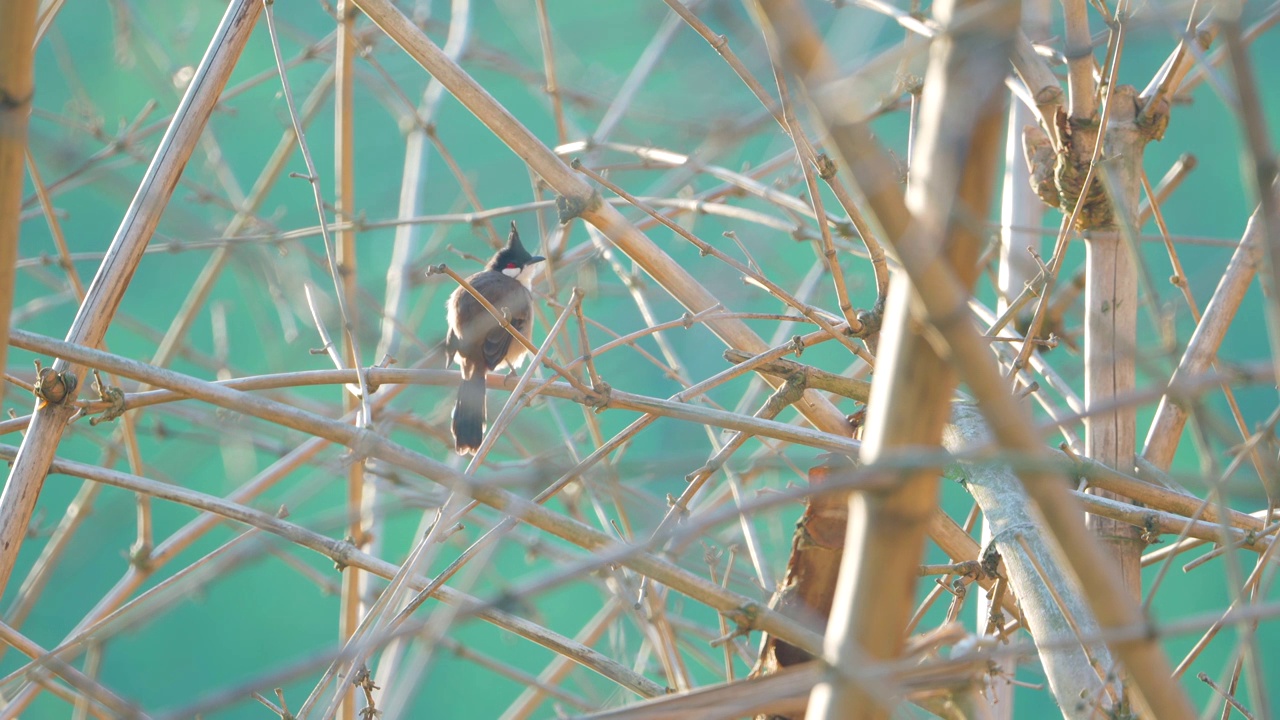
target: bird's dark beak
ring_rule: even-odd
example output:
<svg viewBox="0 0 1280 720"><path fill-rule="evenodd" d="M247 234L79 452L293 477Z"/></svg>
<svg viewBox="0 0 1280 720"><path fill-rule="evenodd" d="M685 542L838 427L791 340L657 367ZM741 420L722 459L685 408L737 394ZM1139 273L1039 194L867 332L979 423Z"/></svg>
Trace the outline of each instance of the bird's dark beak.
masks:
<svg viewBox="0 0 1280 720"><path fill-rule="evenodd" d="M526 265L532 265L538 263L543 262L547 259L542 256L532 256Z"/></svg>

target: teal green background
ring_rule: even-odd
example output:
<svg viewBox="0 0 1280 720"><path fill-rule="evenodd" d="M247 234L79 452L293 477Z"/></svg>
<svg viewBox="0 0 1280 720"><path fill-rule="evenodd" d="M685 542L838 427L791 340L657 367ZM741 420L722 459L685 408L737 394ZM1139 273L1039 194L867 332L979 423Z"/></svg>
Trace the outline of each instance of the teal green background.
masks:
<svg viewBox="0 0 1280 720"><path fill-rule="evenodd" d="M296 568L253 543L244 562L133 621L105 645L100 679L107 687L159 714L335 648L338 599ZM141 127L158 122L177 106L176 71L197 64L225 6L220 3L121 2L69 3L38 50L31 147L46 184L68 175L105 146L153 99L157 104ZM758 164L789 147L777 126L762 122L758 103L703 40L681 27L613 139L689 154L736 127L751 134L731 149L702 159L733 169ZM209 302L225 309L231 372L242 375L328 367L302 296L303 277L331 296L320 239L312 236L298 242L240 244ZM1242 145L1236 117L1209 83L1175 110L1166 139L1147 148L1146 167L1155 182L1182 152L1194 152L1200 164L1163 209L1173 234L1238 240L1252 204L1242 182ZM145 476L222 496L300 441L299 435L189 402L138 412ZM662 3L549 1L560 83L583 100L565 105L573 140L591 131L667 12ZM416 103L428 77L408 56L375 32L373 54L381 71L359 60L356 99L356 212L371 221L395 217L403 159L402 106L386 77ZM53 647L124 573L136 531L133 497L106 487L21 631L44 647ZM542 60L532 1L475 2L471 52L461 64L545 144L556 145L556 129L541 82ZM592 485L611 515L643 536L710 451L705 431L685 423L661 419L632 443L612 475L596 472ZM94 164L54 198L79 274L89 283L164 129L162 124L116 160ZM131 283L106 342L114 353L146 361L207 259L204 248L147 254ZM434 120L440 136L488 208L529 202L533 196L526 166L448 95ZM222 105L209 127L232 178L246 193L289 122L278 79L273 77ZM15 312L22 329L62 338L78 305L53 257L56 250L38 206L29 205L22 229ZM406 717L496 718L521 691L517 684L439 649ZM253 504L268 511L286 503L293 521L341 538L345 476L342 455L331 449ZM152 242L178 243L217 239L233 212L203 146L195 154ZM699 236L738 258L741 251L720 234L733 229L770 277L793 290L817 256L813 246L758 227L701 215L693 225ZM554 539L530 553L528 530L457 582L479 597L492 598L580 553ZM812 7L848 69L901 39L901 30L868 11L821 4ZM595 289L583 305L587 315L624 334L645 323L607 263L596 257L558 276L559 301L575 283ZM1162 622L1222 609L1231 602L1221 560L1190 573L1170 572L1152 613ZM778 304L665 229L648 234L733 309L779 312ZM358 235L362 364L372 363L393 229L375 229ZM607 597L598 581L581 581L521 602L514 610L567 635L574 635ZM442 306L451 282L438 276L418 282L404 320L422 342L404 344L398 362L409 366L443 336ZM4 602L5 609L79 486L78 480L51 475ZM450 632L465 645L535 675L552 659L550 652L473 620ZM1122 59L1121 80L1141 87L1176 43L1170 26L1155 20L1134 24ZM762 82L770 78L766 56L749 17L735 3L715 2L698 13L729 40ZM318 218L305 181L283 178L263 206L264 225L244 234L312 227ZM478 266L446 249L487 255L484 235L464 224L424 228L418 267L443 262L468 273ZM518 419L511 434L525 447L559 448L557 421L580 433L582 412L564 401L540 401ZM631 351L599 357L601 375L620 390L665 397L681 388ZM282 1L274 5L286 58L331 31L333 23L318 3ZM1268 353L1261 293L1252 289L1220 354L1227 363L1264 360ZM695 382L724 369L719 340L698 327L666 333ZM1206 303L1232 250L1222 244L1178 246L1197 302ZM1153 242L1142 249L1160 291L1156 308L1174 313L1179 344L1195 326L1172 285L1163 248ZM433 150L423 191L425 213L468 210L457 181ZM442 387L409 388L391 407L445 430L452 394ZM798 505L755 517L774 576L781 576ZM1163 382L1178 357L1162 347L1150 303L1140 313L1143 381ZM79 423L63 438L60 457L99 463L117 426ZM331 100L306 132L327 202L334 198ZM382 556L398 563L416 537L425 508L408 502L391 513ZM1280 57L1280 43L1269 33L1251 47L1267 117L1277 117L1280 92L1267 73ZM260 22L231 80L232 87L275 67L265 25ZM1219 393L1206 401L1217 472L1238 440ZM631 665L640 656L641 630L628 618L595 647ZM631 698L592 673L576 669L564 686L598 704ZM875 298L868 263L847 253L841 257L855 307L868 307ZM147 588L232 538L241 528L221 527L161 569ZM1242 389L1237 397L1251 427L1274 410L1276 392L1265 386ZM698 682L714 682L722 674L720 652L697 640L687 662ZM1250 512L1266 505L1257 480L1246 466L1230 486L1230 502ZM288 399L337 418L340 390L328 386L290 392ZM442 443L408 425L387 430L407 447L456 463ZM1190 671L1222 676L1236 636L1226 630ZM155 537L160 541L195 516L189 509L155 501ZM483 509L441 552L438 570L495 520ZM332 56L323 53L288 73L300 104ZM801 480L786 464L756 467L748 494ZM214 354L212 313L205 307L187 337L197 357ZM875 123L884 143L905 158L905 114L895 113ZM661 183L660 171L621 169L611 178L641 196ZM831 343L804 353L805 361L836 372L849 367L848 353ZM1054 707L1046 691L1019 690L1017 717L1042 717ZM644 291L659 321L678 318L684 309L646 278ZM673 595L667 607L718 634L714 613ZM311 552L273 545L336 585L333 563ZM1176 468L1200 491L1198 456L1188 430ZM1280 679L1272 647L1280 635L1269 621L1259 633L1267 677ZM23 717L69 717L69 707L46 693ZM269 711L247 698L208 717L269 717ZM765 599L740 556L732 578L734 590ZM961 488L944 482L946 508L959 520L971 505ZM636 415L612 410L597 416L606 438L630 423ZM296 710L319 676L314 672L283 686ZM1061 348L1050 359L1078 385L1081 361ZM740 380L710 394L722 407L733 408L747 384ZM427 34L443 44L447 4L436 2ZM202 378L215 377L207 364L180 357L171 367ZM32 355L13 350L8 372L30 379ZM30 397L10 387L3 409L29 413ZM724 526L707 541L722 550L740 537L736 526ZM838 306L828 280L811 302L834 312ZM1176 662L1196 639L1187 634L1166 643ZM706 572L697 544L679 559L689 569ZM520 80L492 61L497 54L519 65L531 79ZM816 453L791 447L786 459L803 470ZM516 216L528 243L538 225L532 212ZM499 464L518 460L511 443L498 444ZM590 241L579 222L568 239L571 247ZM641 669L661 683L661 667L649 656ZM700 175L688 183L695 193L719 184ZM22 664L11 650L0 661L3 674ZM1154 406L1139 411L1139 436L1144 437ZM402 478L416 492L435 492L420 478ZM1191 679L1185 684L1200 704L1209 694ZM932 627L944 617L940 603L920 627ZM616 493L627 515L619 520L610 501ZM1083 250L1073 247L1066 268L1077 266ZM1022 670L1019 678L1041 683L1039 671ZM594 445L580 434L576 446L585 455ZM589 504L579 504L589 522L599 523ZM775 325L751 323L767 339ZM296 153L287 170L305 170ZM731 467L744 473L745 451ZM758 201L732 200L768 212ZM594 346L608 338L593 329Z"/></svg>

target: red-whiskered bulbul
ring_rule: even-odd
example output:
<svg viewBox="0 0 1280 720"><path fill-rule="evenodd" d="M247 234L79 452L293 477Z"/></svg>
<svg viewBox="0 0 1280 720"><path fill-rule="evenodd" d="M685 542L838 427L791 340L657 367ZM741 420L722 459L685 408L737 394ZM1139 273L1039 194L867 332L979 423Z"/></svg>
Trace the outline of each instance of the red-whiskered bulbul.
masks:
<svg viewBox="0 0 1280 720"><path fill-rule="evenodd" d="M448 330L445 341L446 364L457 362L461 368L462 379L452 417L452 428L457 452L464 455L473 454L479 447L486 429L485 372L505 366L512 371L522 364L528 350L510 334L490 312L462 287L458 287L449 298L447 305ZM505 311L513 328L527 334L531 322L533 298L529 289L533 266L546 258L532 255L522 245L513 220L507 245L492 257L484 270L469 277L467 282L500 312Z"/></svg>

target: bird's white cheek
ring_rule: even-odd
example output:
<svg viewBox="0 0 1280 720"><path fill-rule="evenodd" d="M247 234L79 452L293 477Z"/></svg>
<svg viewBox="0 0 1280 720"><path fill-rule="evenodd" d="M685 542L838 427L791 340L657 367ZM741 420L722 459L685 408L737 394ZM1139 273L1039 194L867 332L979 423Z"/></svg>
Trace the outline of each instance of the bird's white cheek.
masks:
<svg viewBox="0 0 1280 720"><path fill-rule="evenodd" d="M500 271L505 275L512 278L520 278L523 269L517 268L505 268Z"/></svg>

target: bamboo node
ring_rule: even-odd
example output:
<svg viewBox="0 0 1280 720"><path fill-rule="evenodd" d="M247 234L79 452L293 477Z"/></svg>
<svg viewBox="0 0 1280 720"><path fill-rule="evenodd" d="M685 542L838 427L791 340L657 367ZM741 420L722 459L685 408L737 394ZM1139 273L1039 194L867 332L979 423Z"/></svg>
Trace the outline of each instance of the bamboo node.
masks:
<svg viewBox="0 0 1280 720"><path fill-rule="evenodd" d="M148 573L152 566L152 545L139 539L130 549L128 558L130 564L142 573Z"/></svg>
<svg viewBox="0 0 1280 720"><path fill-rule="evenodd" d="M0 90L0 110L6 112L15 111L25 107L31 103L34 97L34 90L30 91L23 97L19 97L5 90Z"/></svg>
<svg viewBox="0 0 1280 720"><path fill-rule="evenodd" d="M825 153L820 153L815 156L814 162L818 176L824 180L829 180L836 175L837 170L834 161Z"/></svg>
<svg viewBox="0 0 1280 720"><path fill-rule="evenodd" d="M1157 517L1153 512L1144 517L1143 529L1140 535L1140 539L1148 545L1158 544L1162 542Z"/></svg>
<svg viewBox="0 0 1280 720"><path fill-rule="evenodd" d="M594 409L597 413L607 408L611 401L611 394L612 388L607 382L600 380L592 384L591 388L591 394L586 396L584 400L585 405Z"/></svg>
<svg viewBox="0 0 1280 720"><path fill-rule="evenodd" d="M110 422L120 417L126 411L125 396L124 391L117 387L108 385L104 383L99 372L95 369L93 372L95 380L94 388L97 393L101 402L108 403L108 407L98 416L89 420L91 426L96 426L102 422Z"/></svg>
<svg viewBox="0 0 1280 720"><path fill-rule="evenodd" d="M335 570L342 573L349 565L342 559L352 550L356 549L351 536L346 536L341 544L343 546L341 552L335 552L332 554Z"/></svg>
<svg viewBox="0 0 1280 720"><path fill-rule="evenodd" d="M729 633L713 640L709 643L713 647L720 647L738 637L746 637L755 627L761 611L761 606L757 603L751 602L725 613L726 617L734 623L736 627Z"/></svg>
<svg viewBox="0 0 1280 720"><path fill-rule="evenodd" d="M38 398L38 403L41 408L47 405L62 405L74 399L79 379L70 371L57 371L51 367L45 369L37 358L35 364L37 377L32 389L33 394Z"/></svg>
<svg viewBox="0 0 1280 720"><path fill-rule="evenodd" d="M572 220L578 218L584 213L600 205L602 200L598 191L593 189L587 197L559 195L556 199L556 205L558 213L558 220L561 225L565 225ZM580 169L580 161L574 160L574 169Z"/></svg>
<svg viewBox="0 0 1280 720"><path fill-rule="evenodd" d="M861 328L852 334L857 337L862 338L871 337L879 333L882 320L882 312L875 310L869 310L864 309L856 311L855 318L860 324Z"/></svg>
<svg viewBox="0 0 1280 720"><path fill-rule="evenodd" d="M791 337L790 346L792 347L792 351L796 357L800 357L805 349L806 345L803 336L798 334Z"/></svg>

